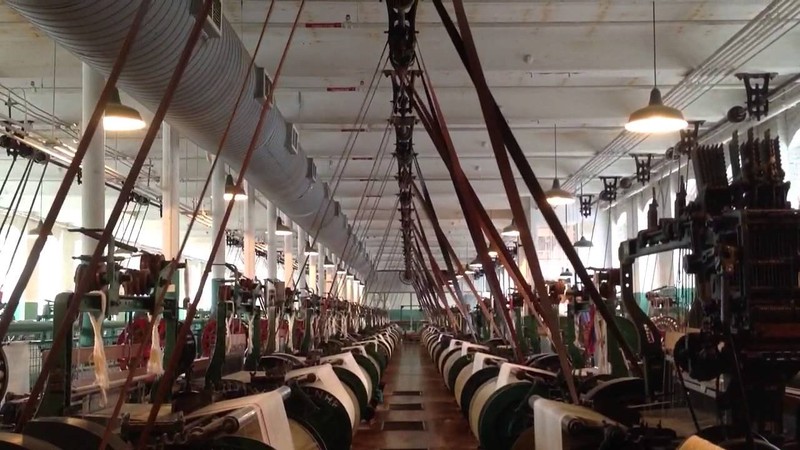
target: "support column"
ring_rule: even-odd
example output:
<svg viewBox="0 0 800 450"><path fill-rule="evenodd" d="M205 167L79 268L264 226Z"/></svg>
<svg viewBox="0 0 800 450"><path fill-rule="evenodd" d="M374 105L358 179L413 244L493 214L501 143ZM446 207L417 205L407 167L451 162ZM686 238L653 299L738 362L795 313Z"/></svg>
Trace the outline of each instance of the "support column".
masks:
<svg viewBox="0 0 800 450"><path fill-rule="evenodd" d="M255 278L256 265L255 244L255 211L256 207L255 190L248 181L246 188L247 199L245 203L244 214L244 276L251 279Z"/></svg>
<svg viewBox="0 0 800 450"><path fill-rule="evenodd" d="M312 290L315 290L317 287L317 282L318 264L319 256L314 256L309 258L307 266L308 274L307 283L307 287Z"/></svg>
<svg viewBox="0 0 800 450"><path fill-rule="evenodd" d="M226 176L224 164L220 161L217 164L212 175L212 195L211 203L212 225L212 240L219 234L222 227L222 221L225 211L226 204L224 199L225 183ZM212 270L212 279L222 279L225 275L225 269L223 265L225 262L225 240L222 239L216 253ZM216 308L215 302L212 301L212 311ZM213 246L213 242L209 243Z"/></svg>
<svg viewBox="0 0 800 450"><path fill-rule="evenodd" d="M593 246L590 250L587 265L593 267L607 268L612 266L612 244L611 235L612 225L611 227L612 213L610 209L603 211L596 211L597 217L591 217L594 229L587 238L592 240Z"/></svg>
<svg viewBox="0 0 800 450"><path fill-rule="evenodd" d="M317 258L317 277L316 281L318 294L323 297L326 292L326 270L324 266L326 251L324 247L320 244L318 244L317 249L319 254Z"/></svg>
<svg viewBox="0 0 800 450"><path fill-rule="evenodd" d="M336 272L337 266L333 268L325 271L325 287L324 294L331 293L331 295L335 297L337 293L334 291L332 291L333 283L333 278ZM336 262L336 258L330 253L330 259L334 262Z"/></svg>
<svg viewBox="0 0 800 450"><path fill-rule="evenodd" d="M297 279L297 289L304 289L308 286L307 282L306 271L310 265L305 254L305 249L307 238L307 234L299 225L297 228L297 234L298 238L296 243L298 267L299 274L295 274L295 279Z"/></svg>
<svg viewBox="0 0 800 450"><path fill-rule="evenodd" d="M63 228L60 234L61 251L62 256L61 291L72 291L74 288L74 282L75 262L72 258L75 254L76 233L70 232Z"/></svg>
<svg viewBox="0 0 800 450"><path fill-rule="evenodd" d="M527 282L533 287L533 281L529 263L528 262L527 257L521 245L517 246L517 253L520 271ZM525 220L527 220L529 227L531 226L532 212L532 199L526 196L521 198L522 205L525 216ZM516 241L519 241L518 237ZM534 244L535 246L535 239Z"/></svg>
<svg viewBox="0 0 800 450"><path fill-rule="evenodd" d="M38 264L32 273L29 281L23 293L22 300L24 304L24 308L18 308L14 316L15 320L35 320L40 310L39 303L44 304L44 300L40 294L39 290L40 282L39 278L40 268ZM21 252L30 253L35 240L25 236L29 229L24 227L24 221L13 220L21 223L20 231L23 235L23 240ZM67 290L72 291L74 288L74 281L66 286L68 286ZM33 226L35 222L28 221L29 225ZM66 271L74 274L74 271L68 270Z"/></svg>
<svg viewBox="0 0 800 450"><path fill-rule="evenodd" d="M103 228L105 224L105 199L104 166L105 132L100 121L82 164L81 205L81 226L87 228ZM104 78L89 66L84 63L82 67L82 126L84 130L91 117L105 83ZM82 254L91 255L95 249L97 241L87 236L82 236Z"/></svg>
<svg viewBox="0 0 800 450"><path fill-rule="evenodd" d="M267 201L267 245L268 249L267 260L267 278L273 280L277 279L277 237L275 233L277 217L277 210L273 202Z"/></svg>
<svg viewBox="0 0 800 450"><path fill-rule="evenodd" d="M294 280L295 276L293 267L294 263L295 251L293 247L293 243L294 235L292 234L284 237L284 243L283 247L284 251L284 276L287 287L294 289ZM293 226L292 222L287 217L284 224L291 229Z"/></svg>
<svg viewBox="0 0 800 450"><path fill-rule="evenodd" d="M180 137L177 130L172 129L170 125L165 122L161 126L162 150L162 173L161 180L162 202L162 250L167 261L177 256L180 244L179 230L180 218L180 211L179 186L180 181L179 166L179 157Z"/></svg>

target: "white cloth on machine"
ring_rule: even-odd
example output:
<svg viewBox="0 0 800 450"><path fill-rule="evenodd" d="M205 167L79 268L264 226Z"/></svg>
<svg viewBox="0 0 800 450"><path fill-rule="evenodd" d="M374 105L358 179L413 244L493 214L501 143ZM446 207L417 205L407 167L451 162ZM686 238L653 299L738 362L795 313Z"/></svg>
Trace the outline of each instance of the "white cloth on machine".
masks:
<svg viewBox="0 0 800 450"><path fill-rule="evenodd" d="M152 326L150 341L151 339L149 358L147 364L147 373L153 375L160 376L164 373L163 362L163 353L160 340L159 326L161 319L161 314L157 314L153 319L153 328Z"/></svg>
<svg viewBox="0 0 800 450"><path fill-rule="evenodd" d="M571 420L579 420L590 426L597 426L602 427L604 423L611 425L616 423L601 414L585 407L542 398L538 398L533 402L535 446L536 449L554 449L569 448L569 442L564 440L564 424Z"/></svg>
<svg viewBox="0 0 800 450"><path fill-rule="evenodd" d="M95 382L101 390L102 400L101 406L105 406L107 402L107 393L110 383L108 373L108 366L102 334L102 323L105 317L105 313L107 305L107 295L101 290L88 292L90 294L99 295L101 302L100 313L96 316L91 311L88 315L94 334L94 343L92 355L92 359L94 368Z"/></svg>

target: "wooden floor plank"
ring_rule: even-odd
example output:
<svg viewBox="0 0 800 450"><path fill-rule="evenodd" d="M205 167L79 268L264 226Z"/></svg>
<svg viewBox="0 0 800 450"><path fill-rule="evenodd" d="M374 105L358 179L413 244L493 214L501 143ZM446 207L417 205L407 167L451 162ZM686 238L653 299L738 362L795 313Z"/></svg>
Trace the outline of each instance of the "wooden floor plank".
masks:
<svg viewBox="0 0 800 450"><path fill-rule="evenodd" d="M478 449L478 443L472 435L467 422L460 413L453 395L448 392L440 375L428 356L417 343L405 343L399 347L389 364L384 380L386 382L384 404L379 406L375 420L369 427L362 427L355 437L352 450L411 450ZM424 431L382 431L383 423L393 421L417 421L425 423ZM391 410L390 404L422 403L424 409L413 411ZM419 391L419 395L415 395L409 391Z"/></svg>

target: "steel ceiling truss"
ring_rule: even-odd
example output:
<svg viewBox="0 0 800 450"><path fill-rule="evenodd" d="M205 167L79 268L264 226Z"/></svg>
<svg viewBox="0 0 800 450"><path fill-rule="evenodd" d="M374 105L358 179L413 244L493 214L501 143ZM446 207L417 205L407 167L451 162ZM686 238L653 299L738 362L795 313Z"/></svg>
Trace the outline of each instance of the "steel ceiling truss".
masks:
<svg viewBox="0 0 800 450"><path fill-rule="evenodd" d="M416 122L411 105L411 94L414 88L415 71L412 69L416 61L416 35L415 24L417 5L417 0L386 0L389 24L388 35L389 58L393 69L383 73L391 79L393 96L392 103L393 107L390 122L394 127L396 139L394 156L397 162L397 179L399 191L399 207L404 260L403 281L410 281L414 273L412 245L413 241L413 195L411 190L414 178L413 169L414 154L413 141L414 126Z"/></svg>

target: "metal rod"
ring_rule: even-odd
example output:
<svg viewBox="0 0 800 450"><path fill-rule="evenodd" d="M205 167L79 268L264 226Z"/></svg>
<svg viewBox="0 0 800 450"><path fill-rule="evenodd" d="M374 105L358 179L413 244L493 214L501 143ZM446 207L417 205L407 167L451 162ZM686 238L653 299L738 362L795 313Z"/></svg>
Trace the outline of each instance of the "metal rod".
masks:
<svg viewBox="0 0 800 450"><path fill-rule="evenodd" d="M507 122L492 96L493 109L500 119L498 123L503 134L505 146L537 205L559 244L587 290L597 310L606 322L610 332L619 343L625 357L635 374L642 375L638 358L622 335L614 320L614 316L603 300L571 242L552 207L547 201L545 193L538 181ZM453 43L465 66L469 69L469 64L462 41L441 0L434 0L433 2Z"/></svg>

